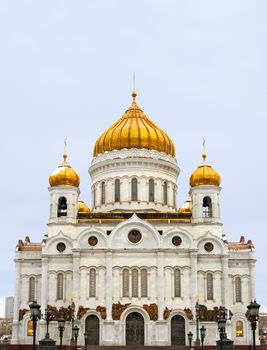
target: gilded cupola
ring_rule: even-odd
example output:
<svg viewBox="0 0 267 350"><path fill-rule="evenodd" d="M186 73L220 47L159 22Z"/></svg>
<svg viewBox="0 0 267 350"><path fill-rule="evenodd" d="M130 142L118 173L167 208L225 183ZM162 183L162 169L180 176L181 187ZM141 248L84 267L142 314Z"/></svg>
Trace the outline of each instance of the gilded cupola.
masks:
<svg viewBox="0 0 267 350"><path fill-rule="evenodd" d="M78 201L78 214L87 214L91 211L90 210L86 204L80 199Z"/></svg>
<svg viewBox="0 0 267 350"><path fill-rule="evenodd" d="M132 93L132 102L130 106L123 116L101 135L95 143L94 152L94 157L107 151L135 148L142 149L142 148L159 151L175 157L175 148L173 143L169 136L148 118L136 103L136 98L137 94L134 90Z"/></svg>
<svg viewBox="0 0 267 350"><path fill-rule="evenodd" d="M190 186L193 187L206 185L213 186L220 186L221 179L219 174L213 169L211 165L209 165L206 161L206 154L204 151L202 154L203 161L193 173L190 178Z"/></svg>
<svg viewBox="0 0 267 350"><path fill-rule="evenodd" d="M190 196L188 196L187 200L186 200L182 206L183 207L180 207L178 211L180 215L181 214L188 213L192 213L192 200Z"/></svg>
<svg viewBox="0 0 267 350"><path fill-rule="evenodd" d="M49 178L49 182L51 187L60 186L70 186L79 187L80 181L80 179L78 175L67 162L67 156L66 151L63 155L63 161L50 176Z"/></svg>

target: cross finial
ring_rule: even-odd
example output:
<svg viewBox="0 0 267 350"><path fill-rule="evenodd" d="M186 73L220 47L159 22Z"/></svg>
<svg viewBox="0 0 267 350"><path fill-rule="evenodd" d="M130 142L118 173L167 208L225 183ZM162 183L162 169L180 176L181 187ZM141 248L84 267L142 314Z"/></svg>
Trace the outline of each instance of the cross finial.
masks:
<svg viewBox="0 0 267 350"><path fill-rule="evenodd" d="M204 137L203 140L203 150L202 157L204 162L206 159L206 155L205 146L206 142Z"/></svg>

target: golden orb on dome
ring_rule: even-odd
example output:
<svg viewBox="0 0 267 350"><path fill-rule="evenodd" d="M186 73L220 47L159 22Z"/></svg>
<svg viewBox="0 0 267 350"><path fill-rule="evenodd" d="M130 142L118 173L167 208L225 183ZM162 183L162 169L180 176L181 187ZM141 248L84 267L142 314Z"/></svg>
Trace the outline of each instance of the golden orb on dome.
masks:
<svg viewBox="0 0 267 350"><path fill-rule="evenodd" d="M141 149L143 148L163 152L172 156L175 157L175 148L173 143L169 136L149 119L135 102L137 94L134 90L132 93L132 103L124 115L102 134L95 143L94 152L94 157L107 151L135 148Z"/></svg>
<svg viewBox="0 0 267 350"><path fill-rule="evenodd" d="M78 175L67 162L67 155L65 152L63 155L63 161L57 168L50 176L49 178L49 182L51 187L60 186L71 186L78 187L80 183L80 179Z"/></svg>
<svg viewBox="0 0 267 350"><path fill-rule="evenodd" d="M90 209L89 208L83 201L79 199L78 202L78 214L86 214L90 213Z"/></svg>
<svg viewBox="0 0 267 350"><path fill-rule="evenodd" d="M193 187L206 185L209 186L220 186L221 179L219 174L212 168L212 166L207 163L206 162L206 154L204 151L202 155L203 161L193 173L190 178L190 186Z"/></svg>

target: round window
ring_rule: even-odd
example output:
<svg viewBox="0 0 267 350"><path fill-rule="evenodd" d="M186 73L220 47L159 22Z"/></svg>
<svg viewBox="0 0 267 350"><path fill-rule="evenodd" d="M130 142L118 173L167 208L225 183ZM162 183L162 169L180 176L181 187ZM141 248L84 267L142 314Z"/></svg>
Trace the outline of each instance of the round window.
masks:
<svg viewBox="0 0 267 350"><path fill-rule="evenodd" d="M93 236L91 236L90 238L89 236L88 243L90 246L96 246L98 242L98 241L97 237Z"/></svg>
<svg viewBox="0 0 267 350"><path fill-rule="evenodd" d="M204 249L208 252L209 252L213 251L214 247L212 243L211 242L207 242L206 244L205 242Z"/></svg>
<svg viewBox="0 0 267 350"><path fill-rule="evenodd" d="M59 243L58 243L56 247L59 252L61 253L65 251L66 247L65 243L61 242Z"/></svg>
<svg viewBox="0 0 267 350"><path fill-rule="evenodd" d="M177 246L181 245L182 241L181 237L179 236L174 236L172 239L172 241L173 245Z"/></svg>
<svg viewBox="0 0 267 350"><path fill-rule="evenodd" d="M135 230L131 230L128 235L128 238L131 243L137 243L141 240L142 236L140 232L141 231Z"/></svg>

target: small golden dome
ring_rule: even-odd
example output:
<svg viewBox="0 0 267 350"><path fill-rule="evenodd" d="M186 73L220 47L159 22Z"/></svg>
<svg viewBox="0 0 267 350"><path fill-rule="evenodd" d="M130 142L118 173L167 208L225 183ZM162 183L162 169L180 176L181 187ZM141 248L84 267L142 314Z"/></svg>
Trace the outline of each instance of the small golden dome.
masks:
<svg viewBox="0 0 267 350"><path fill-rule="evenodd" d="M60 186L71 186L78 187L80 183L80 179L78 175L67 162L67 155L65 152L63 155L63 161L57 168L50 176L49 178L49 182L51 187Z"/></svg>
<svg viewBox="0 0 267 350"><path fill-rule="evenodd" d="M90 209L88 207L83 201L79 199L78 202L78 214L85 214L90 213Z"/></svg>
<svg viewBox="0 0 267 350"><path fill-rule="evenodd" d="M202 154L203 161L194 172L191 176L190 179L190 186L193 187L205 185L214 186L220 186L221 179L219 174L212 168L212 166L207 163L206 162L206 154L204 151Z"/></svg>
<svg viewBox="0 0 267 350"><path fill-rule="evenodd" d="M99 137L95 144L94 151L94 157L107 151L119 150L125 148L129 149L132 148L142 148L154 150L168 154L175 157L175 148L173 143L167 134L153 123L144 113L137 104L135 100L137 95L137 93L133 90L132 95L133 100L131 105L121 118L116 122Z"/></svg>
<svg viewBox="0 0 267 350"><path fill-rule="evenodd" d="M182 206L182 207L179 208L178 213L192 213L192 201L190 196L188 196L187 200L186 200Z"/></svg>

